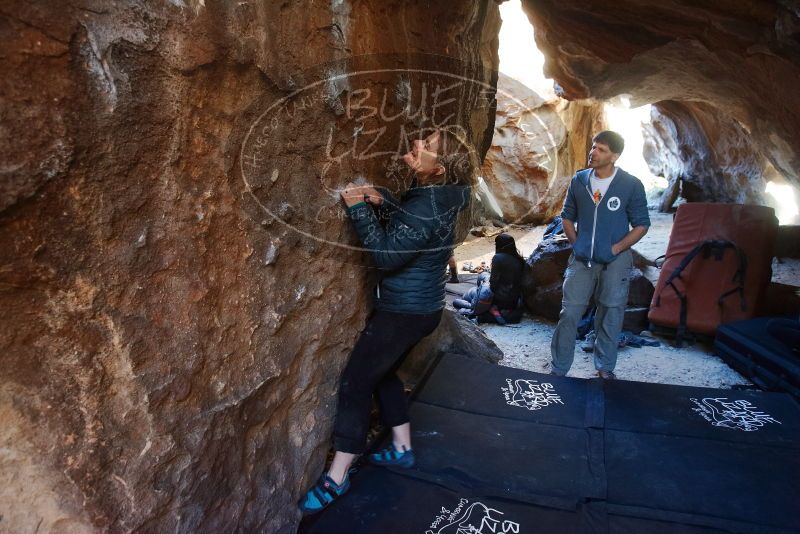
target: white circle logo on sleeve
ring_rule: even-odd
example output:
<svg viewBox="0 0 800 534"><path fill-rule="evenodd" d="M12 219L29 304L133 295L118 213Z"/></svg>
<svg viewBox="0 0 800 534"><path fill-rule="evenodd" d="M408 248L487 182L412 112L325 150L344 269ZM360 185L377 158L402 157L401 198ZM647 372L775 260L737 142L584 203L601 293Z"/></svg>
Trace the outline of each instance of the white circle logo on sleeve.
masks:
<svg viewBox="0 0 800 534"><path fill-rule="evenodd" d="M615 196L610 198L607 202L607 206L610 211L616 211L620 208L621 204L621 202L619 198Z"/></svg>

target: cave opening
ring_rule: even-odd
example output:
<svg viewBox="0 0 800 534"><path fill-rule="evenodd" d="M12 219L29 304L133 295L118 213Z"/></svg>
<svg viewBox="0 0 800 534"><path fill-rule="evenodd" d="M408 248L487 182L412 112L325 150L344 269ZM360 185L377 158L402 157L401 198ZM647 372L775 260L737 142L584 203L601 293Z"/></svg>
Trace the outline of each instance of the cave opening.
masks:
<svg viewBox="0 0 800 534"><path fill-rule="evenodd" d="M500 5L502 24L499 35L499 50L500 72L514 79L534 92L544 101L564 104L554 88L554 80L545 76L544 71L545 56L535 44L534 29L523 10L520 0L509 0ZM619 160L619 166L631 172L642 180L649 195L654 197L661 194L669 182L662 176L653 175L643 155L644 135L645 125L650 123L650 104L633 107L629 94L621 96L601 102L603 115L601 122L605 128L620 132L625 137L626 147ZM562 169L563 173L571 174L577 169ZM576 161L583 164L579 168L585 167L585 162Z"/></svg>
<svg viewBox="0 0 800 534"><path fill-rule="evenodd" d="M798 209L798 199L800 195L797 188L788 183L782 176L767 180L765 192L770 198L776 211L776 215L780 223L784 225L789 225L800 224L800 209Z"/></svg>
<svg viewBox="0 0 800 534"><path fill-rule="evenodd" d="M753 157L759 159L759 163L744 171L739 161L724 162L713 168L704 168L696 162L703 159L702 150L693 151L681 146L699 139L682 133L680 127L697 126L691 123L680 124L669 111L670 102L654 102L636 105L630 95L623 94L600 102L603 114L596 125L619 132L625 137L626 147L618 162L620 166L640 178L645 186L650 207L671 212L678 204L688 201L759 203L773 207L781 225L800 224L800 191L755 148ZM547 102L562 108L567 105L554 88L554 80L544 75L545 56L536 45L533 26L523 10L520 0L509 0L500 5L502 24L499 34L499 69L502 75L512 78ZM712 182L750 181L750 191L735 191L735 186L728 186L733 192L716 195L714 185L695 186L693 180L705 180L710 173ZM724 127L742 131L741 143L746 139L746 128L715 106L709 104L708 111L719 116ZM585 161L576 160L574 169L561 168L559 173L549 179L568 179L569 175L585 165ZM542 191L526 192L532 205L537 205ZM538 218L529 214L525 221L506 217L506 222L534 222ZM678 131L667 131L663 124L653 124L654 120L668 123ZM682 102L690 114L694 113L694 102ZM493 189L494 196L504 196ZM710 152L720 149L711 145ZM555 210L550 207L551 216Z"/></svg>

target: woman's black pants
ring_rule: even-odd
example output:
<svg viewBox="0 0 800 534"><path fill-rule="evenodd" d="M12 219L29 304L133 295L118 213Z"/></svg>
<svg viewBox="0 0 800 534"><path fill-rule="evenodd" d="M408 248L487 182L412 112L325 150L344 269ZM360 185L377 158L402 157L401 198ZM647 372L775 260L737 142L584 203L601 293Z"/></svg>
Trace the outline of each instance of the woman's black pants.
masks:
<svg viewBox="0 0 800 534"><path fill-rule="evenodd" d="M373 392L377 394L382 423L389 428L409 422L404 385L395 372L412 348L422 339L433 332L438 325L442 314L442 310L428 314L404 314L377 310L370 318L354 348L340 381L339 397L334 428L334 447L336 451L358 454L364 453L368 431Z"/></svg>

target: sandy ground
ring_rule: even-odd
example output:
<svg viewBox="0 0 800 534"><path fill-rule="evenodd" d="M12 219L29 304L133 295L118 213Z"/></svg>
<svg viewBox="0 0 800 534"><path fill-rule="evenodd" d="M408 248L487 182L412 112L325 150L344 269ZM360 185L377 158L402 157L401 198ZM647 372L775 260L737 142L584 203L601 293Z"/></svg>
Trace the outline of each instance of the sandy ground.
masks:
<svg viewBox="0 0 800 534"><path fill-rule="evenodd" d="M735 385L748 384L748 381L715 356L710 345L699 344L682 348L672 347L669 340L658 337L661 347L624 348L619 351L616 373L619 379L637 381L720 388L729 388ZM479 325L504 353L501 365L539 372L548 372L550 340L556 324L542 319L526 316L518 326ZM672 215L651 212L652 226L645 238L633 248L651 260L665 253L672 224ZM466 260L478 264L482 261L490 262L494 252L494 237L468 239L454 252L459 268ZM513 227L507 230L515 238L518 248L524 257L528 257L541 239L545 227ZM800 260L785 260L781 263L773 262L773 280L796 285L800 284ZM576 345L575 360L568 376L587 378L596 376L591 353L585 353ZM652 268L645 273L655 284L659 271Z"/></svg>
<svg viewBox="0 0 800 534"><path fill-rule="evenodd" d="M711 346L697 345L678 349L670 346L668 341L661 339L662 347L620 348L615 373L619 379L635 381L720 388L727 388L739 384L748 384L748 381L711 353ZM497 325L480 325L490 339L494 341L505 354L500 365L540 372L549 372L547 365L550 360L550 343L555 324L545 320L526 316L520 324L505 327ZM584 378L591 378L596 376L592 353L583 352L577 345L573 364L568 376Z"/></svg>

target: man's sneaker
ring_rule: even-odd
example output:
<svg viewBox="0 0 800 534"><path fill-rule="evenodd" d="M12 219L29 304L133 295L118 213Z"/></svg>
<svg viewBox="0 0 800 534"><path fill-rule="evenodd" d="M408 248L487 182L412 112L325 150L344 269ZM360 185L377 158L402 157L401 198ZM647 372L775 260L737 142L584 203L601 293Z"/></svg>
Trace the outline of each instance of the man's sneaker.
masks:
<svg viewBox="0 0 800 534"><path fill-rule="evenodd" d="M386 448L376 453L369 455L368 459L372 464L382 466L391 466L396 467L409 468L413 466L415 462L415 456L413 450L403 447L403 451L398 451L392 444Z"/></svg>
<svg viewBox="0 0 800 534"><path fill-rule="evenodd" d="M325 473L323 473L316 485L311 488L299 502L299 507L303 515L309 515L320 511L329 505L335 500L349 490L350 486L349 475L346 474L342 484L337 484Z"/></svg>
<svg viewBox="0 0 800 534"><path fill-rule="evenodd" d="M596 338L595 330L591 330L585 337L584 341L580 345L581 349L585 352L593 352Z"/></svg>
<svg viewBox="0 0 800 534"><path fill-rule="evenodd" d="M611 380L616 379L616 375L612 371L604 370L599 370L598 372L598 376L603 379L606 380Z"/></svg>

